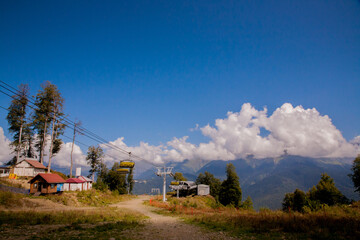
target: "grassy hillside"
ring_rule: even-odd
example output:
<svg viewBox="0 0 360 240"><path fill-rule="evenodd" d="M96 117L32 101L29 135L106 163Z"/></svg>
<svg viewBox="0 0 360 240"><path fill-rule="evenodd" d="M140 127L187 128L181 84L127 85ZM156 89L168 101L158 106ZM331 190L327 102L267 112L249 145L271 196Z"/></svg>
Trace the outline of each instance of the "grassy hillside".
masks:
<svg viewBox="0 0 360 240"><path fill-rule="evenodd" d="M159 213L181 216L188 222L210 229L218 231L225 231L233 235L242 239L360 239L360 204L359 202L349 206L324 207L320 210L316 212L303 213L275 211L266 209L258 211L244 210L219 206L213 198L209 197L190 197L177 199L169 196L168 202L163 203L160 198L154 198L147 204L160 208Z"/></svg>

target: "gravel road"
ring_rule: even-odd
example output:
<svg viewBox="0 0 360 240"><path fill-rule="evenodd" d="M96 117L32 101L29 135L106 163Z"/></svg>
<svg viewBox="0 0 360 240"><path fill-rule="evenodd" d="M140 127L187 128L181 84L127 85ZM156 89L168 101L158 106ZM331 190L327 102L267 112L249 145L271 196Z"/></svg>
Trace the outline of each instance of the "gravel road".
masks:
<svg viewBox="0 0 360 240"><path fill-rule="evenodd" d="M143 204L143 201L147 200L151 197L147 196L139 196L139 198L124 202L112 205L121 208L125 208L137 211L149 217L149 218L145 223L145 227L134 230L130 230L126 231L127 237L133 239L143 239L147 240L156 239L196 239L203 240L213 239L215 240L236 239L238 238L231 237L222 232L217 232L208 230L192 225L184 223L182 220L176 217L166 216L161 215L153 212L156 208L149 206Z"/></svg>

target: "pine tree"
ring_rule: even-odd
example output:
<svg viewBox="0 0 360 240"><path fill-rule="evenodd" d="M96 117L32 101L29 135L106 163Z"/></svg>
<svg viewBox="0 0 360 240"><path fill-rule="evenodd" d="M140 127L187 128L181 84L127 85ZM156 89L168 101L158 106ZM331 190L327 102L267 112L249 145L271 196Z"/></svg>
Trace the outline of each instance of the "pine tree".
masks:
<svg viewBox="0 0 360 240"><path fill-rule="evenodd" d="M62 130L64 129L64 125L60 123L59 118L63 116L63 104L64 100L61 95L56 86L47 81L42 85L42 89L37 94L35 103L36 107L33 118L33 123L34 129L37 133L37 141L35 146L39 153L41 163L45 162L44 161L44 152L47 141L47 136L51 134L50 146L49 159L48 171L50 171L51 165L51 159L53 155L57 153L60 149L61 145L61 139L59 142L58 136L62 134Z"/></svg>
<svg viewBox="0 0 360 240"><path fill-rule="evenodd" d="M249 210L253 210L253 204L252 200L250 196L248 196L246 200L242 203L241 207L244 209Z"/></svg>
<svg viewBox="0 0 360 240"><path fill-rule="evenodd" d="M356 158L353 163L353 165L351 169L352 170L352 174L349 174L349 176L353 182L355 188L355 192L359 192L360 195L360 153Z"/></svg>
<svg viewBox="0 0 360 240"><path fill-rule="evenodd" d="M7 117L7 119L9 126L9 131L13 136L13 140L10 144L16 154L16 155L11 162L9 162L10 165L14 165L18 162L20 157L25 155L23 154L27 139L23 137L25 132L29 132L29 126L26 121L28 98L29 89L28 85L21 84L17 94L13 96Z"/></svg>
<svg viewBox="0 0 360 240"><path fill-rule="evenodd" d="M220 203L226 206L227 205L231 204L235 207L239 207L241 203L242 193L240 186L239 179L239 178L236 173L235 168L233 164L229 163L226 168L227 178L221 185L220 191L219 198Z"/></svg>
<svg viewBox="0 0 360 240"><path fill-rule="evenodd" d="M317 201L323 204L326 204L330 206L338 204L344 204L349 202L349 201L336 187L334 181L328 174L325 173L321 175L321 178L318 184L309 191L309 196L310 200L315 201Z"/></svg>

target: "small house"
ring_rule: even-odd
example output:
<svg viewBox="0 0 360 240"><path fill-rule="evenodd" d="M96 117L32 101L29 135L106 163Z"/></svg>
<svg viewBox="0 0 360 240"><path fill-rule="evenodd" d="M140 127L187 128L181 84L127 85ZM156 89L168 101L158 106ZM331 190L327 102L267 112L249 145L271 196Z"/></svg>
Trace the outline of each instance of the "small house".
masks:
<svg viewBox="0 0 360 240"><path fill-rule="evenodd" d="M40 173L45 173L46 167L38 161L35 159L24 159L15 165L12 172L18 176L29 176L33 177Z"/></svg>
<svg viewBox="0 0 360 240"><path fill-rule="evenodd" d="M89 178L84 176L78 176L77 178L83 181L84 181L83 187L84 186L83 190L88 190L92 188L92 183L93 183L92 179Z"/></svg>
<svg viewBox="0 0 360 240"><path fill-rule="evenodd" d="M57 174L49 173L38 173L34 178L29 181L30 185L30 193L39 194L47 194L61 192L63 191L65 181L62 177Z"/></svg>
<svg viewBox="0 0 360 240"><path fill-rule="evenodd" d="M70 178L68 179L67 179L65 184L64 187L64 191L83 191L84 189L84 184L86 182L82 180L77 178Z"/></svg>
<svg viewBox="0 0 360 240"><path fill-rule="evenodd" d="M10 169L11 168L7 167L0 166L0 177L8 177L10 173Z"/></svg>

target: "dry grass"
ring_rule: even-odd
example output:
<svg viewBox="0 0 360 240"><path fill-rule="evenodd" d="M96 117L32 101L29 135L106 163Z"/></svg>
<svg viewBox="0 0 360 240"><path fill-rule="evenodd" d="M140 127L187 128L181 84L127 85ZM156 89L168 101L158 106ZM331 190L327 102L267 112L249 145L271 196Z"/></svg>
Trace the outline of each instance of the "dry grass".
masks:
<svg viewBox="0 0 360 240"><path fill-rule="evenodd" d="M87 223L110 222L122 221L131 222L137 222L146 219L144 215L126 210L115 208L103 208L99 209L85 210L49 211L48 212L29 210L31 211L18 211L14 212L8 211L0 211L0 225L23 225L46 224L82 224Z"/></svg>
<svg viewBox="0 0 360 240"><path fill-rule="evenodd" d="M150 205L158 207L166 210L167 214L175 214L184 217L188 222L203 226L207 228L229 232L237 236L243 237L250 236L258 238L273 238L284 237L289 238L338 239L360 239L360 202L351 206L325 207L316 212L303 213L287 213L280 211L274 211L265 209L258 212L246 210L239 210L234 208L220 207L215 208L212 200L205 197L194 197L192 198L169 199L168 203L163 203L159 198L152 199Z"/></svg>
<svg viewBox="0 0 360 240"><path fill-rule="evenodd" d="M37 197L32 198L43 198L48 199L56 203L59 203L67 206L80 207L86 206L97 207L108 206L108 205L131 199L137 197L133 195L120 195L116 193L109 191L105 191L105 192L94 189L89 190L85 191L63 192L62 194L49 195Z"/></svg>

